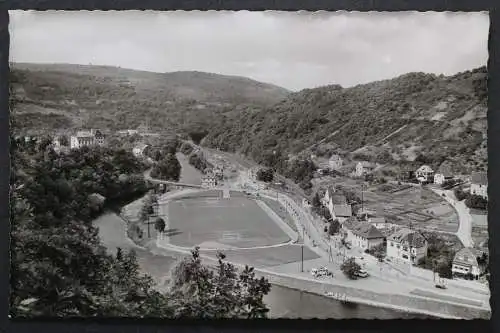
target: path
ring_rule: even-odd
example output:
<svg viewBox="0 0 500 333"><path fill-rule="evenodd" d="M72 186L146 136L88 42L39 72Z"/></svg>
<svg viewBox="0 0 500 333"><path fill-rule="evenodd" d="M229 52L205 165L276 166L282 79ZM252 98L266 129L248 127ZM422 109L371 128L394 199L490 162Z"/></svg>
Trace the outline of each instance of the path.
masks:
<svg viewBox="0 0 500 333"><path fill-rule="evenodd" d="M455 233L465 247L473 247L474 243L472 237L472 217L470 214L469 208L466 206L465 201L458 201L455 197L452 191L448 190L433 189L431 190L443 198L443 193L445 194L444 198L456 211L458 215L459 219L459 227L456 233Z"/></svg>

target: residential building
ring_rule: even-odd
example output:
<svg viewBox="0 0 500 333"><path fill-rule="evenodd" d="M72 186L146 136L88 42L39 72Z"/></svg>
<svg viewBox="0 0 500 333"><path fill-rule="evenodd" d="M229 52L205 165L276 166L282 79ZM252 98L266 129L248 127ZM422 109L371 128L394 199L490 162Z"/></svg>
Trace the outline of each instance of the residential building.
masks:
<svg viewBox="0 0 500 333"><path fill-rule="evenodd" d="M386 219L383 217L369 217L367 222L370 224L376 226L374 227L382 226L382 227L386 225Z"/></svg>
<svg viewBox="0 0 500 333"><path fill-rule="evenodd" d="M201 177L202 187L205 188L212 188L216 186L217 184L217 180L215 174L211 172L208 172L208 173L204 175Z"/></svg>
<svg viewBox="0 0 500 333"><path fill-rule="evenodd" d="M373 248L373 247L378 245L383 244L385 236L374 226L368 223L364 222L355 222L351 220L343 223L342 226L342 230L344 233L345 241L350 243L353 246L360 248L364 250Z"/></svg>
<svg viewBox="0 0 500 333"><path fill-rule="evenodd" d="M387 237L387 257L396 264L406 263L411 264L416 264L421 260L426 257L428 244L426 239L420 232L406 228L400 228L394 232L394 233Z"/></svg>
<svg viewBox="0 0 500 333"><path fill-rule="evenodd" d="M423 183L433 181L434 170L429 166L427 165L423 165L417 169L415 173L415 175L418 181Z"/></svg>
<svg viewBox="0 0 500 333"><path fill-rule="evenodd" d="M71 136L70 141L70 149L76 149L80 148L84 146L103 145L105 139L103 134L99 130L95 130L91 129L90 131L78 131L75 136Z"/></svg>
<svg viewBox="0 0 500 333"><path fill-rule="evenodd" d="M476 251L472 248L464 247L456 253L452 263L452 273L454 277L466 277L470 276L474 278L474 279L478 279L481 272L479 265L477 261L477 255Z"/></svg>
<svg viewBox="0 0 500 333"><path fill-rule="evenodd" d="M439 169L434 176L434 183L440 185L441 185L447 181L453 180L454 176L452 172L450 167L442 164Z"/></svg>
<svg viewBox="0 0 500 333"><path fill-rule="evenodd" d="M474 195L477 195L482 197L486 199L488 198L488 182L487 173L483 172L476 172L472 174L471 179L470 193Z"/></svg>
<svg viewBox="0 0 500 333"><path fill-rule="evenodd" d="M118 131L118 134L121 135L131 136L139 133L138 130L130 129L125 129L127 130L122 130Z"/></svg>
<svg viewBox="0 0 500 333"><path fill-rule="evenodd" d="M355 171L355 175L358 177L363 177L363 176L371 174L375 169L376 168L376 164L370 162L364 161L362 161L357 163Z"/></svg>
<svg viewBox="0 0 500 333"><path fill-rule="evenodd" d="M347 204L340 204L336 205L334 204L331 209L328 207L333 220L337 219L341 223L350 217L352 217L352 210L351 205Z"/></svg>
<svg viewBox="0 0 500 333"><path fill-rule="evenodd" d="M328 165L331 170L338 170L342 168L343 164L343 160L339 155L335 154L333 154L330 158L328 162Z"/></svg>
<svg viewBox="0 0 500 333"><path fill-rule="evenodd" d="M364 208L357 211L356 216L361 220L368 221L368 219L376 216L376 211Z"/></svg>
<svg viewBox="0 0 500 333"><path fill-rule="evenodd" d="M329 204L333 195L336 191L336 190L333 186L329 186L326 190L324 195L322 199L322 204L326 207L328 207Z"/></svg>
<svg viewBox="0 0 500 333"><path fill-rule="evenodd" d="M134 147L132 151L134 156L139 157L144 157L146 152L147 152L148 148L150 148L151 147L147 144L141 143L143 144L140 144L135 147Z"/></svg>

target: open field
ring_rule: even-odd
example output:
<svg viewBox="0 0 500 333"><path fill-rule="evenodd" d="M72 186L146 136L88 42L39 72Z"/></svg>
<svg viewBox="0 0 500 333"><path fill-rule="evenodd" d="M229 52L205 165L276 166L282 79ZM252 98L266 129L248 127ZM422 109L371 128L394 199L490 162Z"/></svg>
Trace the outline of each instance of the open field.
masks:
<svg viewBox="0 0 500 333"><path fill-rule="evenodd" d="M402 185L389 185L393 188L388 189L388 185L383 184L369 187L363 194L365 202L365 207L376 210L382 208L384 212L385 217L392 222L401 225L408 225L411 223L413 227L419 228L431 231L436 231L455 232L458 228L458 216L452 207L441 198L430 190Z"/></svg>
<svg viewBox="0 0 500 333"><path fill-rule="evenodd" d="M170 238L171 243L178 246L189 247L198 246L211 248L216 247L243 248L274 245L287 242L291 239L285 233L253 200L243 197L233 197L229 199L221 199L218 191L199 192L202 197L197 194L174 199L168 205L169 229L176 232ZM211 197L210 192L214 192Z"/></svg>
<svg viewBox="0 0 500 333"><path fill-rule="evenodd" d="M297 232L297 227L289 213L287 212L285 207L278 202L278 201L263 197L260 198L261 202L262 201L270 208L286 223L295 231Z"/></svg>

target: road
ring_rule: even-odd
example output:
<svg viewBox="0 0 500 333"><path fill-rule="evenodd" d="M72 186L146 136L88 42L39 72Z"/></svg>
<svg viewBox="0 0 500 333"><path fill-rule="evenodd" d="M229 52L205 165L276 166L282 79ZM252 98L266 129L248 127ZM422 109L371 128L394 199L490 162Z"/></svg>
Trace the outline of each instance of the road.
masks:
<svg viewBox="0 0 500 333"><path fill-rule="evenodd" d="M458 215L459 219L459 227L456 233L455 233L465 247L473 247L474 243L472 237L472 217L469 210L464 201L458 201L454 195L453 191L449 190L434 189L433 187L432 191L439 195L443 197L443 193L445 199L456 211Z"/></svg>
<svg viewBox="0 0 500 333"><path fill-rule="evenodd" d="M287 194L266 190L263 185L251 178L250 172L245 171L250 163L245 166L236 159L232 159L229 153L222 154L241 167L239 176L230 186L234 188L250 188L259 194L279 201L291 214L297 225L297 229L303 236L303 242L321 257L317 262L317 266L322 265L331 267L341 274L339 268L344 256L364 257L364 267L371 275L369 279L354 281L357 286L371 290L378 289L377 284L382 289L390 290L395 293L410 294L423 290L428 294L432 294L438 297L449 298L454 296L458 299L469 300L483 303L484 306L488 308L489 291L480 284L475 284L468 281L462 281L448 280L448 290L439 290L434 287L435 283L432 274L416 274L423 270L417 268L409 267L409 271L405 273L397 270L385 263L380 263L373 257L365 254L356 249L339 249L339 240L328 240L324 237L323 224L315 220L309 213ZM464 220L458 232L460 238L465 240L464 244L470 244L467 239L467 231L470 230L471 223L466 223L471 220ZM455 204L460 215L464 219L465 207ZM334 258L341 256L342 260L337 259L331 260L331 251Z"/></svg>

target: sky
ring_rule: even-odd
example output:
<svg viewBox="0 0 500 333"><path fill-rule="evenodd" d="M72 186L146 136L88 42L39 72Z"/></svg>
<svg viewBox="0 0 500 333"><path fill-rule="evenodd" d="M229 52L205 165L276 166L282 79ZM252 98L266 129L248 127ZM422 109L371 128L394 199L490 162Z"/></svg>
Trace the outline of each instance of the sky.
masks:
<svg viewBox="0 0 500 333"><path fill-rule="evenodd" d="M106 65L157 72L167 72L193 70L246 77L284 87L293 91L331 84L339 84L345 87L394 77L410 72L424 72L448 75L486 65L488 57L487 49L489 18L487 13L417 12L384 13L334 12L278 12L218 11L199 12L109 11L105 12L89 11L72 12L58 11L10 11L11 52L10 59L15 62L64 63Z"/></svg>

